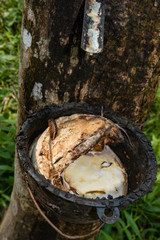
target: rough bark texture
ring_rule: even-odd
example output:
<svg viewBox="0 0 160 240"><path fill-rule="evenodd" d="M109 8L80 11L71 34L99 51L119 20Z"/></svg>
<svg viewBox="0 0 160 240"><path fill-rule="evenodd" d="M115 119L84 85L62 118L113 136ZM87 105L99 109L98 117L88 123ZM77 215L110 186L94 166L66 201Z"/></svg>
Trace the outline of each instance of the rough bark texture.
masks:
<svg viewBox="0 0 160 240"><path fill-rule="evenodd" d="M25 1L23 15L22 38L20 66L20 101L22 106L19 110L20 117L19 121L23 122L26 117L27 111L24 115L24 107L29 113L42 106L52 103L73 102L85 102L98 105L105 105L136 123L143 121L154 96L156 91L159 74L159 58L160 48L159 44L160 30L160 6L155 7L152 0L136 1L131 1L127 0L121 1L117 0L106 1L106 15L105 34L104 49L103 53L97 54L91 56L85 53L80 47L84 1L73 0L71 1L60 0L60 1L53 0L51 1ZM31 43L28 45L29 38Z"/></svg>
<svg viewBox="0 0 160 240"><path fill-rule="evenodd" d="M26 118L28 114L33 112L37 109L48 104L68 102L84 102L101 106L105 105L135 123L141 123L145 119L148 110L156 92L160 70L159 56L160 52L159 38L160 36L160 3L153 0L136 1L122 0L106 0L106 18L105 29L104 52L90 56L80 49L84 0L25 0L24 5L22 31L19 82L19 97L18 120L20 126ZM57 239L61 239L42 219L37 212L28 194L17 159L16 158L15 173L15 183L10 206L1 226L0 239L4 240ZM72 234L80 234L85 233L94 226L75 226L57 220L57 224L67 233Z"/></svg>

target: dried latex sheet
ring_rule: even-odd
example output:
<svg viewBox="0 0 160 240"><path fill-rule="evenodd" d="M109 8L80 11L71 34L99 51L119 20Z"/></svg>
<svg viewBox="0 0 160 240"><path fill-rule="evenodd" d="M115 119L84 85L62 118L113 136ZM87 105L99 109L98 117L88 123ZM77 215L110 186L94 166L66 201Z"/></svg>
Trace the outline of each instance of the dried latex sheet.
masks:
<svg viewBox="0 0 160 240"><path fill-rule="evenodd" d="M81 114L75 114L70 116L61 117L53 121L49 120L49 126L35 141L32 145L30 151L30 156L36 169L48 179L50 179L52 184L63 190L83 196L91 198L102 197L107 197L110 195L115 198L116 197L127 194L127 175L124 168L116 154L111 149L108 145L123 141L123 137L117 126L110 120L100 116Z"/></svg>

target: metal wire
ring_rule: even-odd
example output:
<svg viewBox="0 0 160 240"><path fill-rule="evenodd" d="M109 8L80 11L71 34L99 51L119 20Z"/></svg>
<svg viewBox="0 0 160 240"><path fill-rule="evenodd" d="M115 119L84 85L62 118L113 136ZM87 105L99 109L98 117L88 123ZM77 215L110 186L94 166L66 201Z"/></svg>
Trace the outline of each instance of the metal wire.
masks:
<svg viewBox="0 0 160 240"><path fill-rule="evenodd" d="M97 228L91 232L87 234L81 235L80 236L78 235L73 236L65 234L57 227L51 222L41 209L38 204L34 197L32 192L29 186L28 180L27 182L26 180L28 190L31 197L37 209L42 216L55 231L56 231L62 236L69 239L81 239L92 236L93 235L97 232L103 227L104 223L103 223Z"/></svg>

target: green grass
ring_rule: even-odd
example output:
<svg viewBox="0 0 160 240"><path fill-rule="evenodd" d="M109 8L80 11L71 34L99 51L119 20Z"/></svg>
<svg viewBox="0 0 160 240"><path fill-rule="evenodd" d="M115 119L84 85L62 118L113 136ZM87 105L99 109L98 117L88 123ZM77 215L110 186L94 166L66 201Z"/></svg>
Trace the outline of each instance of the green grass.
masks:
<svg viewBox="0 0 160 240"><path fill-rule="evenodd" d="M14 161L15 147L16 125L16 118L17 106L16 93L15 89L17 89L18 79L17 75L18 71L19 58L20 40L21 19L22 11L22 1L10 0L1 0L0 9L0 123L0 146L1 144L0 153L0 217L3 213L3 210L6 209L8 204L10 200L10 196L13 184Z"/></svg>
<svg viewBox="0 0 160 240"><path fill-rule="evenodd" d="M0 9L0 89L0 123L1 121L0 142L1 147L0 154L0 217L2 216L3 212L7 207L10 200L10 196L13 184L14 161L16 126L16 120L17 102L15 89L17 89L18 75L17 77L19 59L20 39L21 18L22 10L22 1L14 0L7 0L5 1L1 0ZM105 225L102 231L101 230L97 240L135 240L139 239L146 240L160 240L159 234L160 224L160 193L159 189L160 179L160 168L158 171L157 180L154 186L152 193L148 194L136 203L132 204L125 210L121 211L121 217L118 222L112 225ZM160 86L150 112L148 119L152 119L144 125L143 130L151 141L153 147L160 167L160 117L153 118L160 113Z"/></svg>

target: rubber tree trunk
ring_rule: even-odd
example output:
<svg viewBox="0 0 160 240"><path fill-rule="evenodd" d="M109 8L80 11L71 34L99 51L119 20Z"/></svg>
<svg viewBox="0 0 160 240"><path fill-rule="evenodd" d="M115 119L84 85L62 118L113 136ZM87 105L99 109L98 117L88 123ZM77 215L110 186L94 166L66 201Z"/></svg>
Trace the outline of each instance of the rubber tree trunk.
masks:
<svg viewBox="0 0 160 240"><path fill-rule="evenodd" d="M84 5L84 0L72 0L68 1L64 0L25 0L24 3L21 44L19 79L19 95L18 118L18 126L20 126L29 114L46 105L67 102L85 102L94 105L106 106L111 109L119 113L133 122L139 124L143 122L157 90L160 67L159 61L160 49L159 41L160 33L160 6L158 1L147 0L141 1L137 0L133 1L125 0L121 1L117 0L106 0L106 12L104 42L104 49L102 53L90 55L81 50L80 46ZM10 205L1 225L0 235L0 239L5 240L19 240L23 239L27 240L62 239L42 218L36 209L28 193L19 164L18 160L16 157L15 168L15 182ZM60 220L53 218L52 221L66 233L80 235L92 230L97 225L78 225L66 223L62 219ZM91 238L95 240L95 236Z"/></svg>

